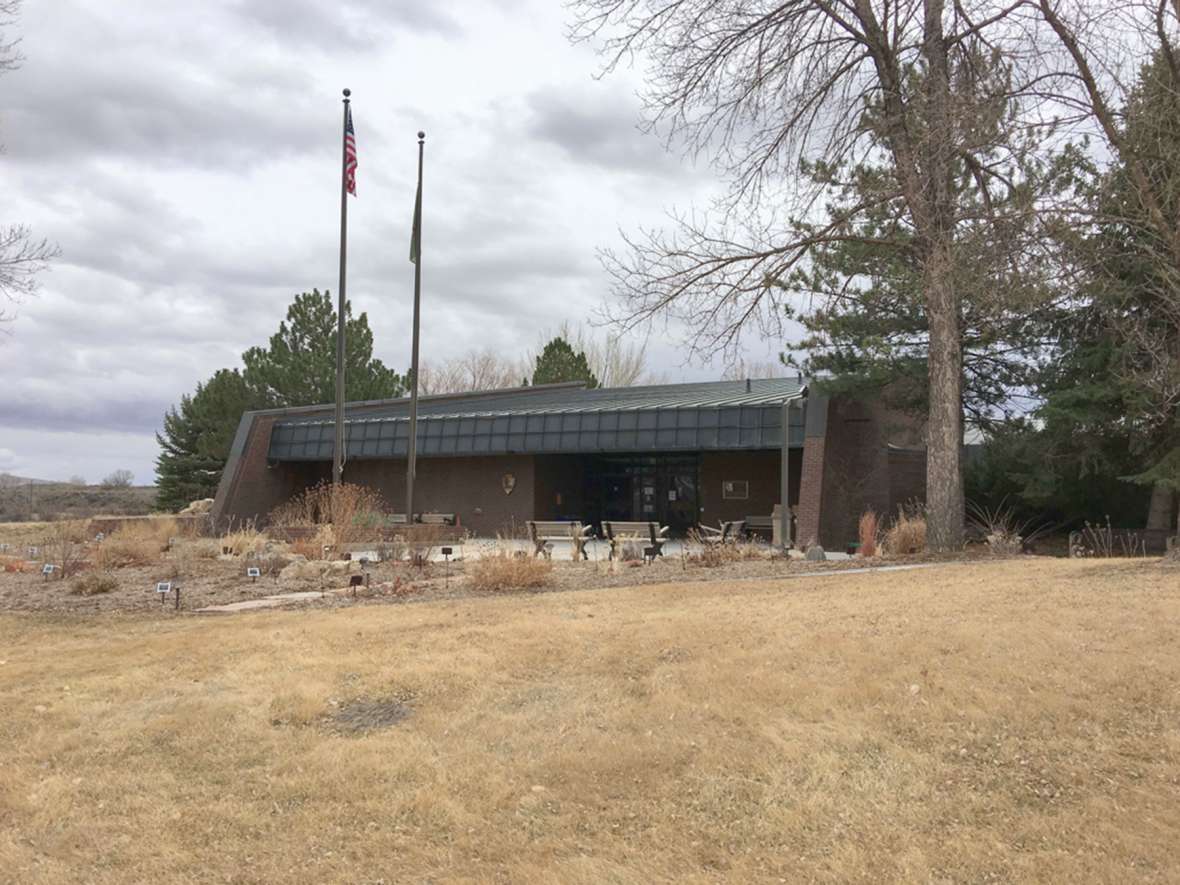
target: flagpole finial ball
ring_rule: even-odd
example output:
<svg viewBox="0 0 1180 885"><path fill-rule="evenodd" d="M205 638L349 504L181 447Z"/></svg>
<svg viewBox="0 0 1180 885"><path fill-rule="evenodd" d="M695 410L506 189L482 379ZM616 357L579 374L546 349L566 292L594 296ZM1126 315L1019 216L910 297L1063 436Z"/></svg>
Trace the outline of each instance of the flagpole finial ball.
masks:
<svg viewBox="0 0 1180 885"><path fill-rule="evenodd" d="M351 94L351 90L348 88L344 88L343 90L343 94L345 98L348 98Z"/></svg>
<svg viewBox="0 0 1180 885"><path fill-rule="evenodd" d="M417 134L419 140L424 140L425 138L425 132L420 130Z"/></svg>

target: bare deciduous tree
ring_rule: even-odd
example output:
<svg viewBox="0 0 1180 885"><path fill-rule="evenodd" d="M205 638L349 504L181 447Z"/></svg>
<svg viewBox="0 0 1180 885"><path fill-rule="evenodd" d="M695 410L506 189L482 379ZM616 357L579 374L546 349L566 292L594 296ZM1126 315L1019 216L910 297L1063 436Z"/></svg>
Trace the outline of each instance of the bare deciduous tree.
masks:
<svg viewBox="0 0 1180 885"><path fill-rule="evenodd" d="M519 386L527 373L518 362L490 349L472 350L460 356L438 364L424 363L420 366L419 390L423 395L469 392L509 388Z"/></svg>
<svg viewBox="0 0 1180 885"><path fill-rule="evenodd" d="M546 344L555 338L561 338L568 342L574 351L584 353L591 371L598 380L601 387L627 387L650 382L651 378L647 370L645 345L631 342L622 334L606 334L600 337L592 334L583 326L564 321L555 330L543 332L535 347L525 355L524 365L531 368Z"/></svg>
<svg viewBox="0 0 1180 885"><path fill-rule="evenodd" d="M928 340L929 399L927 489L931 549L958 549L963 542L962 417L962 281L968 270L956 245L966 235L987 241L996 264L1023 259L1008 230L1035 213L1024 179L1031 127L1048 125L1052 116L1043 106L1056 78L1037 53L1034 32L1041 23L1019 3L978 0L765 0L578 0L575 38L599 40L609 67L638 56L646 61L648 119L672 138L712 157L733 186L728 197L708 213L675 215L671 232L650 231L629 239L625 253L605 255L620 302L615 319L627 328L664 313L680 318L691 330L691 346L702 352L733 349L746 326L777 335L791 281L816 246L841 242L896 246L920 280ZM873 213L881 211L906 234L904 242L875 234ZM849 193L855 178L864 198L824 209L824 195Z"/></svg>
<svg viewBox="0 0 1180 885"><path fill-rule="evenodd" d="M13 315L5 310L5 302L13 307L36 290L36 277L59 252L58 248L44 239L37 240L25 224L0 224L0 323L12 320ZM0 73L16 69L24 57L19 52L20 39L10 39L5 30L15 22L20 8L20 0L0 0Z"/></svg>
<svg viewBox="0 0 1180 885"><path fill-rule="evenodd" d="M737 381L748 379L762 379L779 378L787 376L790 371L782 362L758 361L748 362L742 358L727 365L722 374L722 380Z"/></svg>

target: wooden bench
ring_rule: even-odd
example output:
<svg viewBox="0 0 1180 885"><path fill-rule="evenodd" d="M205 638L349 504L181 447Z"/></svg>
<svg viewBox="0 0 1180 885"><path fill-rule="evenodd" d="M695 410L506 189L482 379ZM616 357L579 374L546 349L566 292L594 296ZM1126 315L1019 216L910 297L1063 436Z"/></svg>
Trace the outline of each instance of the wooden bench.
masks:
<svg viewBox="0 0 1180 885"><path fill-rule="evenodd" d="M444 525L451 526L455 524L456 518L455 513L421 513L417 515L417 521L422 524L431 525Z"/></svg>
<svg viewBox="0 0 1180 885"><path fill-rule="evenodd" d="M774 529L774 517L769 515L764 516L756 515L745 517L745 530L747 534L762 537L769 541L772 538Z"/></svg>
<svg viewBox="0 0 1180 885"><path fill-rule="evenodd" d="M557 541L571 541L573 545L573 560L589 558L584 546L592 536L593 527L577 521L537 521L529 520L527 526L530 540L534 545L534 557L546 552L546 544Z"/></svg>
<svg viewBox="0 0 1180 885"><path fill-rule="evenodd" d="M720 544L736 542L742 535L746 524L746 520L723 521L718 529L703 524L698 527L700 540L706 544Z"/></svg>
<svg viewBox="0 0 1180 885"><path fill-rule="evenodd" d="M637 541L646 542L654 551L654 555L662 556L662 548L666 541L665 536L670 527L659 527L656 521L628 521L604 520L602 524L606 537L610 544L610 559L617 559L622 551L622 546L628 541Z"/></svg>

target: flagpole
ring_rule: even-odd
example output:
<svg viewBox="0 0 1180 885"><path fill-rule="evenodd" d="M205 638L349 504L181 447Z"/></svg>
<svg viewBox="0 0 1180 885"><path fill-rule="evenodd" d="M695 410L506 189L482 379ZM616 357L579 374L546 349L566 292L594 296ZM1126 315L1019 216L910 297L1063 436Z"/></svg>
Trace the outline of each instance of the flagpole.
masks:
<svg viewBox="0 0 1180 885"><path fill-rule="evenodd" d="M345 395L345 308L346 286L347 220L347 129L350 100L350 89L344 88L343 93L341 192L340 253L338 299L338 316L336 350L335 425L333 484L338 487L342 482L345 441L344 407Z"/></svg>
<svg viewBox="0 0 1180 885"><path fill-rule="evenodd" d="M419 333L421 269L421 233L423 162L425 132L418 131L418 183L412 239L412 259L415 265L412 336L411 389L406 491L406 503L407 523L414 522L414 484L416 469L418 387L419 373Z"/></svg>

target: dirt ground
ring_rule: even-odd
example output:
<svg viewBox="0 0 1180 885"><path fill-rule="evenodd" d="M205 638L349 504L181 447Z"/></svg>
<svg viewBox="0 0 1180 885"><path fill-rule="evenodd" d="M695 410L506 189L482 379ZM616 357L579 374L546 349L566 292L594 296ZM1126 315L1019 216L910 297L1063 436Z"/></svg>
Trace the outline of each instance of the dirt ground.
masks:
<svg viewBox="0 0 1180 885"><path fill-rule="evenodd" d="M104 613L84 618L43 612L0 613L0 878L12 883L252 882L1180 882L1180 571L1157 562L1024 559L823 577L685 582L669 564L670 583L603 590L440 599L419 605L342 607L228 617L134 618Z"/></svg>

